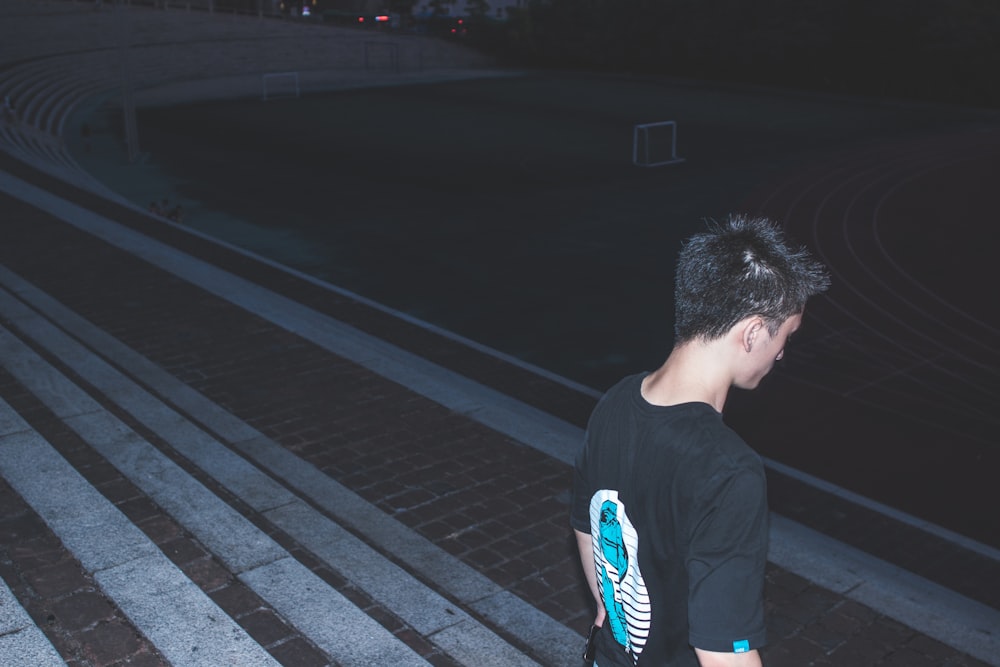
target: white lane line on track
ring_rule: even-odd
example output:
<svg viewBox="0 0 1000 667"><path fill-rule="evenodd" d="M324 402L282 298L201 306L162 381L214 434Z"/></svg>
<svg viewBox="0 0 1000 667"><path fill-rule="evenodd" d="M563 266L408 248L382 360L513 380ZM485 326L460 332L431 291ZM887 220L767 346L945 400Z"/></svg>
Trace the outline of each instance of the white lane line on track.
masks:
<svg viewBox="0 0 1000 667"><path fill-rule="evenodd" d="M838 284L847 285L855 296L880 311L897 325L917 336L923 336L925 329L914 326L908 318L897 316L871 297L871 284L857 285L856 275L867 275L885 289L889 289L895 301L910 307L920 316L931 318L931 323L952 330L957 336L967 336L967 332L954 328L952 318L935 317L922 306L912 303L885 284L866 262L860 261L847 226L853 209L861 198L882 192L875 204L874 214L887 195L903 184L929 170L959 163L962 159L952 153L936 154L913 148L915 154L887 155L873 150L871 157L851 170L831 168L820 175L813 182L801 186L799 193L786 204L786 227L791 227L791 221L803 217L792 213L793 209L806 200L809 193L816 192L826 193L809 214L811 236L817 252L828 265ZM854 188L849 202L837 206L846 209L844 214L837 216L843 243L833 248L819 237L824 212L831 208L831 201L850 188ZM845 249L859 270L852 280L840 270L843 263L829 253ZM927 292L926 287L908 277L918 292ZM841 308L842 314L851 318L851 309ZM983 349L992 354L997 352L991 345ZM970 342L982 346L982 340L969 338ZM927 338L932 344L941 344L936 338ZM935 303L944 303L938 296L934 295ZM954 353L961 355L965 350L953 349ZM869 326L868 322L858 321L859 326ZM873 231L875 223L874 218L869 223Z"/></svg>
<svg viewBox="0 0 1000 667"><path fill-rule="evenodd" d="M795 178L778 185L760 207L768 208L788 190L796 192L784 205L786 228L794 230L792 221L808 218L814 246L821 259L827 263L838 285L846 285L854 296L921 341L934 346L935 352L942 350L940 337L929 335L942 327L953 329L951 320L944 322L919 305L911 303L887 286L858 256L849 232L848 219L859 201L878 192L880 187L890 192L908 179L929 169L956 164L965 157L953 147L936 152L927 151L922 144L905 152L888 153L880 147L840 156L825 169L817 169L802 182ZM970 355L967 346L960 348L945 345L943 349L953 356L933 358L920 349L910 349L897 338L855 315L855 311L829 296L824 296L827 302L863 330L909 356L914 368L929 368L976 392L992 391L961 370L962 359L989 372L996 366ZM824 214L832 209L844 242L832 245L821 240L820 230L826 228ZM907 376L922 388L922 398L940 391L945 399L953 393L936 383L924 380L918 375ZM868 275L892 295L888 302L876 300L871 285L857 283L857 275ZM918 326L909 318L888 307L887 303L908 306L918 319L931 318L929 325ZM971 410L970 418L992 420L996 416L986 409L977 411L973 405L956 404L955 409ZM837 254L838 249L844 251L859 269L850 280L843 271L843 258ZM996 354L995 347L978 339L969 338L985 353ZM822 195L819 201L801 215L795 210L806 202L811 202L814 195ZM832 330L837 328L832 322L824 321L814 310L810 315L813 321ZM873 366L884 364L887 359L872 359ZM834 201L846 194L851 198L847 201ZM886 196L884 192L875 203L879 206Z"/></svg>

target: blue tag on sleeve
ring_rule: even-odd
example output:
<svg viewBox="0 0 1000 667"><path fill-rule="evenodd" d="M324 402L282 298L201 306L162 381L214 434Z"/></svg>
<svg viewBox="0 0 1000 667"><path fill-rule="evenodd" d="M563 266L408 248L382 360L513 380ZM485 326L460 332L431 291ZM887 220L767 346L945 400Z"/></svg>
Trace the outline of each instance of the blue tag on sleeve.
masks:
<svg viewBox="0 0 1000 667"><path fill-rule="evenodd" d="M733 649L734 653L744 653L749 651L749 644L748 640L733 641Z"/></svg>

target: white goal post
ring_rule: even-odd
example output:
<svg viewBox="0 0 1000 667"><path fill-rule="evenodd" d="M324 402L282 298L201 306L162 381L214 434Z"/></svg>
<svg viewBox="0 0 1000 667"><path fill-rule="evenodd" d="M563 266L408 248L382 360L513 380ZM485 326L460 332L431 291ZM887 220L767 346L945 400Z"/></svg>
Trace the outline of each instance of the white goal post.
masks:
<svg viewBox="0 0 1000 667"><path fill-rule="evenodd" d="M297 71L292 72L270 73L266 73L262 74L262 100L293 97L296 98L300 97L299 75Z"/></svg>
<svg viewBox="0 0 1000 667"><path fill-rule="evenodd" d="M683 158L678 157L676 148L677 130L676 121L662 121L653 123L635 124L633 135L633 164L637 166L650 167L661 166L683 162Z"/></svg>

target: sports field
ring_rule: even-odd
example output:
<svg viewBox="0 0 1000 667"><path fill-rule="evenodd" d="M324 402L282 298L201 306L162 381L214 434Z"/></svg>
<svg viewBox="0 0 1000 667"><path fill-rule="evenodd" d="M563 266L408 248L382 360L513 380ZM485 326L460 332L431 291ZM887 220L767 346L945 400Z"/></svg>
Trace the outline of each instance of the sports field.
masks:
<svg viewBox="0 0 1000 667"><path fill-rule="evenodd" d="M347 91L279 101L254 100L141 109L137 120L144 163L126 167L113 107L92 113L94 149L79 153L83 165L141 206L164 197L185 207L185 224L602 391L624 374L657 366L672 345L672 265L682 239L711 218L742 211L781 219L792 239L809 246L832 268L834 287L807 310L804 327L762 391L735 393L726 408L727 419L765 457L999 549L994 472L1000 463L995 406L1000 396L1000 312L992 292L992 224L1000 156L1000 114L991 111L619 77L539 74L430 85ZM634 124L676 120L678 164L649 169L631 164ZM861 539L871 548L881 536L858 536L851 524L823 528L844 540Z"/></svg>
<svg viewBox="0 0 1000 667"><path fill-rule="evenodd" d="M184 204L185 223L600 390L626 372L658 364L671 344L672 261L682 239L709 218L740 210L758 186L830 152L976 119L975 112L697 85L638 78L538 74L452 83L336 92L287 100L225 102L140 110L137 127L146 163L125 173L92 160L92 168L141 206L162 196ZM677 121L677 153L685 162L656 169L632 165L634 124L666 120ZM92 123L112 135L115 112ZM670 146L653 142L654 155L670 153Z"/></svg>

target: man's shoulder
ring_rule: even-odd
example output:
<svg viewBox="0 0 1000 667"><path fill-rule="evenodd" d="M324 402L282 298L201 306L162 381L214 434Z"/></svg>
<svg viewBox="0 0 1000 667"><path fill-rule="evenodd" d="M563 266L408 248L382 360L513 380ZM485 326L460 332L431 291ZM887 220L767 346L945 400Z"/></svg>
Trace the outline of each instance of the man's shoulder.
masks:
<svg viewBox="0 0 1000 667"><path fill-rule="evenodd" d="M725 477L743 473L747 473L763 477L764 471L763 462L758 453L749 446L742 437L724 422L720 416L713 417L709 412L693 410L683 421L684 443L678 449L675 445L673 453L675 464L687 470L686 474L703 479L707 477Z"/></svg>
<svg viewBox="0 0 1000 667"><path fill-rule="evenodd" d="M601 399L606 399L613 398L625 395L631 395L640 390L643 378L649 374L646 372L630 374L622 378L605 391Z"/></svg>
<svg viewBox="0 0 1000 667"><path fill-rule="evenodd" d="M645 373L628 375L618 381L604 392L600 398L591 415L591 419L600 418L610 413L617 413L625 406L631 403L641 390L641 383Z"/></svg>

